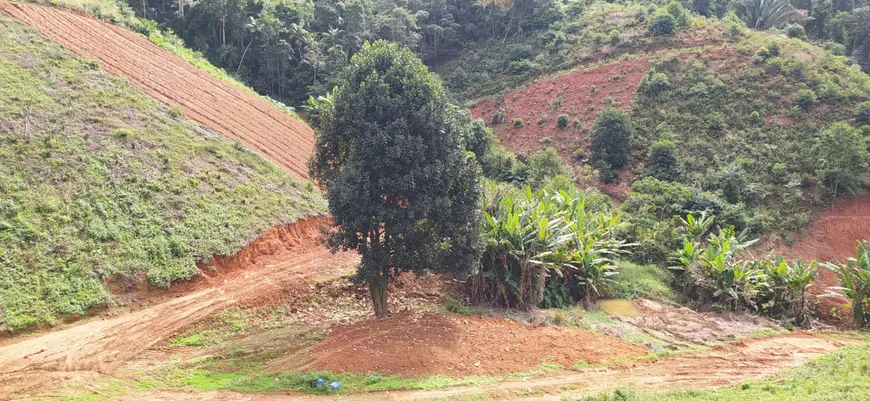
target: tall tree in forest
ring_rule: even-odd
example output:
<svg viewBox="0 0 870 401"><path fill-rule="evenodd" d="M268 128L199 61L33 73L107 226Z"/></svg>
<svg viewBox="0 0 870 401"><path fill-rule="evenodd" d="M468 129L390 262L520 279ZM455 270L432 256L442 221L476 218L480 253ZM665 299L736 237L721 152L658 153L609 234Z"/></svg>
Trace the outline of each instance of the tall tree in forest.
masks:
<svg viewBox="0 0 870 401"><path fill-rule="evenodd" d="M441 84L412 52L394 43L379 41L365 46L352 59L330 106L321 111L315 154L309 163L311 176L325 187L335 229L328 237L328 245L335 250L357 250L362 256L358 277L368 282L375 313L379 317L387 314L387 283L401 271L469 269L479 256L478 203L480 192L479 167L473 156L462 149L460 119L457 111L448 101Z"/></svg>

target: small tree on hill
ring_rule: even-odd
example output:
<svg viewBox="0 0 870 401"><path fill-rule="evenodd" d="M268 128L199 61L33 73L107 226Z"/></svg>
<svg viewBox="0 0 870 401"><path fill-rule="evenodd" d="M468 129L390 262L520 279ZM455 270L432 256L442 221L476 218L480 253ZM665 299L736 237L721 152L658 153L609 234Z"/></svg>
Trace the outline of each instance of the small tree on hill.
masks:
<svg viewBox="0 0 870 401"><path fill-rule="evenodd" d="M618 170L624 167L628 161L629 143L630 139L633 134L633 128L628 116L622 111L612 107L604 110L596 117L591 144L591 155L593 160L600 169L607 169Z"/></svg>
<svg viewBox="0 0 870 401"><path fill-rule="evenodd" d="M353 58L329 109L321 112L315 153L309 164L312 177L325 187L335 228L328 236L328 245L334 250L357 250L362 257L357 276L369 284L375 315L387 315L387 284L398 272L439 268L468 269L479 255L478 230L479 167L474 158L462 150L457 111L448 102L441 84L412 52L393 43L379 41L365 46Z"/></svg>

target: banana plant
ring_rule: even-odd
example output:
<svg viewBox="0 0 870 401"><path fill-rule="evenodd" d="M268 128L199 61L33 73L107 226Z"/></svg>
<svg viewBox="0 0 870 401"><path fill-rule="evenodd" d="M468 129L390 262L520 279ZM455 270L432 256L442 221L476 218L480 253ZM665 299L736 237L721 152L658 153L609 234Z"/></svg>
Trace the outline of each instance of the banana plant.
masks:
<svg viewBox="0 0 870 401"><path fill-rule="evenodd" d="M842 281L843 285L839 287L831 287L832 290L840 291L843 295L847 297L852 301L853 311L855 322L858 328L863 328L870 327L870 313L867 312L870 307L870 242L859 242L856 248L857 258L851 258L843 265L830 264L830 263L824 265L838 274Z"/></svg>

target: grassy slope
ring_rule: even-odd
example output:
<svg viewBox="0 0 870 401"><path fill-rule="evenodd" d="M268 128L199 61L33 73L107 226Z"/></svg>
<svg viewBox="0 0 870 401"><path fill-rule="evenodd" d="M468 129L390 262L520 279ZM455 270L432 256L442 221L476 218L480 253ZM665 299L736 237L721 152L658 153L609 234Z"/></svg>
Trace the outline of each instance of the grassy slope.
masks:
<svg viewBox="0 0 870 401"><path fill-rule="evenodd" d="M216 254L232 254L268 227L325 212L325 204L314 189L290 178L271 163L237 145L199 130L196 124L178 118L176 113L127 84L100 71L97 64L77 57L8 17L0 17L0 138L0 325L13 330L34 324L53 323L57 316L85 312L88 308L113 302L101 282L113 274L136 279L147 276L151 283L162 285L196 275L195 263Z"/></svg>
<svg viewBox="0 0 870 401"><path fill-rule="evenodd" d="M669 78L670 90L658 97L639 95L629 113L638 131L633 144L631 169L643 177L651 144L660 138L674 141L684 175L678 181L706 192L721 202L733 203L726 223L751 228L758 232L800 229L806 225L811 211L851 192L838 188L836 192L819 184L824 168L823 157L813 149L823 131L837 121L857 126L856 117L859 103L870 99L870 77L848 61L815 45L772 32L756 32L735 21L692 17L688 26L677 31L673 36L655 37L648 34L648 20L654 9L653 5L596 3L576 9L576 15L551 25L548 31L530 33L506 44L487 42L456 60L437 67L449 86L467 102L479 96L509 92L537 77L565 73L573 69L647 56L653 60L652 72L661 72ZM579 149L578 158L566 161L577 164L578 183L596 182L587 150ZM818 97L818 104L807 111L795 106L794 98L800 89L812 89ZM754 54L772 42L779 45L779 54L760 58ZM543 137L539 147L554 146L572 154L571 144L561 143L548 144ZM590 127L571 127L581 139ZM537 114L554 118L557 112L542 108ZM732 182L737 188L737 194L725 194ZM594 99L594 104L605 103L607 99ZM861 191L861 183L849 189ZM870 136L863 134L869 144Z"/></svg>
<svg viewBox="0 0 870 401"><path fill-rule="evenodd" d="M638 130L635 145L637 156L645 158L644 153L656 139L671 139L677 146L677 153L685 172L680 181L694 184L706 190L717 191L730 202L747 204L755 230L799 229L809 221L807 212L812 206L826 204L836 196L849 195L848 191L833 192L819 184L823 155L813 149L821 138L819 134L838 121L856 126L858 104L870 98L870 76L847 64L846 60L801 40L745 30L734 47L724 53L724 60L714 60L702 51L690 56L664 58L653 70L667 75L671 89L659 96L639 94L630 113ZM818 104L807 110L794 105L796 94L802 89L811 89L818 95ZM779 56L758 57L755 53L768 47L779 48ZM728 179L736 185L736 192L728 194Z"/></svg>
<svg viewBox="0 0 870 401"><path fill-rule="evenodd" d="M577 401L762 401L866 401L870 395L870 345L845 347L831 354L819 358L805 365L795 368L771 378L744 383L740 386L713 390L686 390L663 394L643 394L630 390L621 390L611 394L582 398Z"/></svg>
<svg viewBox="0 0 870 401"><path fill-rule="evenodd" d="M97 18L123 26L141 34L155 44L181 58L213 76L234 86L257 96L284 112L302 121L293 109L269 97L260 95L222 69L214 66L200 53L186 47L183 40L173 33L161 31L157 26L156 22L137 17L124 0L18 0L20 1L72 9L85 12Z"/></svg>

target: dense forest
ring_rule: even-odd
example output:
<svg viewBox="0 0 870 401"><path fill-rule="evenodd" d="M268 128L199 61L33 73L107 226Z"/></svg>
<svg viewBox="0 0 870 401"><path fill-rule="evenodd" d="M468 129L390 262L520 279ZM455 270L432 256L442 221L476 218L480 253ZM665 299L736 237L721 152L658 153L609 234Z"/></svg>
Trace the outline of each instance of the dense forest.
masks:
<svg viewBox="0 0 870 401"><path fill-rule="evenodd" d="M172 29L193 49L202 52L214 64L240 77L259 92L294 105L300 105L310 96L321 95L336 85L336 76L366 41L385 39L409 47L429 66L448 65L443 77L455 94L464 94L465 100L482 94L466 90L470 83L464 81L496 78L503 72L522 77L570 67L577 62L568 55L576 45L592 42L599 44L618 39L619 32L584 32L596 22L584 17L584 11L598 0L518 0L514 1L440 0L348 0L128 0L137 15L157 22L160 27ZM835 54L847 56L866 70L870 69L870 9L861 1L837 0L762 1L758 0L691 0L682 5L700 15L721 18L733 10L749 27L761 30L780 29L787 34L820 44ZM460 58L473 62L456 69L448 64ZM466 76L468 70L491 72ZM474 58L477 54L486 55L482 60Z"/></svg>

